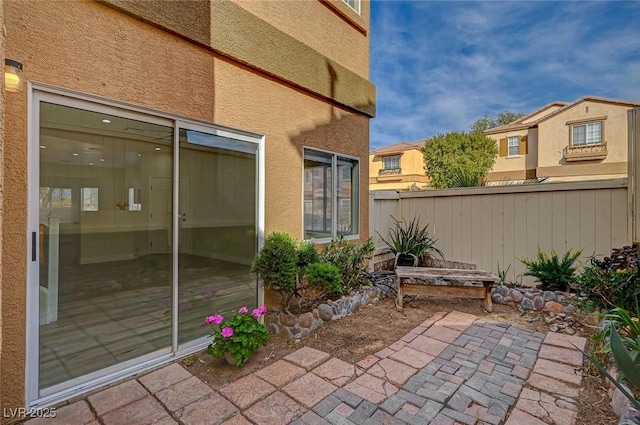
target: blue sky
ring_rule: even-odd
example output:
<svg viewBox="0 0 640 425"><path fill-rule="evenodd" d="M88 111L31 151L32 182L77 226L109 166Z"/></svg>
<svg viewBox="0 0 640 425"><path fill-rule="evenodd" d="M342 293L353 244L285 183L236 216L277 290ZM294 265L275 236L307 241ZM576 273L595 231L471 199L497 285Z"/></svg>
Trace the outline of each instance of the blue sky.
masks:
<svg viewBox="0 0 640 425"><path fill-rule="evenodd" d="M503 110L530 112L553 101L572 101L586 95L593 95L640 101L640 1L522 2L484 1L480 2L438 1L409 1L371 0L371 79L377 88L377 117L371 121L371 149L401 141L416 141L449 131L466 130L471 123L486 114L494 115Z"/></svg>

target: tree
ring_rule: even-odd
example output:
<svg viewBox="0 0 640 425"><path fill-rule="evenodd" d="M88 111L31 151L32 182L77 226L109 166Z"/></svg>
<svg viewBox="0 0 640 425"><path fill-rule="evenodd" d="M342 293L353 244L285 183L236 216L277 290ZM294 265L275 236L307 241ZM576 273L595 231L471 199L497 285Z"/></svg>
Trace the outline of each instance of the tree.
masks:
<svg viewBox="0 0 640 425"><path fill-rule="evenodd" d="M489 115L485 115L477 120L469 126L469 131L473 133L477 132L481 133L486 130L492 128L510 123L526 115L525 113L514 112L505 110L498 113L496 117L493 117Z"/></svg>
<svg viewBox="0 0 640 425"><path fill-rule="evenodd" d="M498 148L495 141L481 133L452 132L445 134L439 134L427 140L425 146L421 149L424 157L426 175L430 176L432 187L437 188L459 187L462 175L466 182L473 182L478 185L492 167L498 154Z"/></svg>

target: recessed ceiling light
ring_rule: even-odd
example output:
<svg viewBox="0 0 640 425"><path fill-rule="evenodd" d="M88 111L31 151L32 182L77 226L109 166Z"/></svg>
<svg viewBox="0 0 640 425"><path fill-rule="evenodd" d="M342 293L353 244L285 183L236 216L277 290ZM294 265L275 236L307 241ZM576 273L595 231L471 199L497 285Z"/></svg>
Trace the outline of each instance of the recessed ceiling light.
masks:
<svg viewBox="0 0 640 425"><path fill-rule="evenodd" d="M44 145L40 145L41 150L42 149L46 149L47 147Z"/></svg>
<svg viewBox="0 0 640 425"><path fill-rule="evenodd" d="M100 158L99 161L101 162L105 162L105 159L104 158Z"/></svg>
<svg viewBox="0 0 640 425"><path fill-rule="evenodd" d="M160 147L156 147L155 150L157 151L161 151L161 148Z"/></svg>
<svg viewBox="0 0 640 425"><path fill-rule="evenodd" d="M89 162L89 165L92 166L95 164L93 162Z"/></svg>
<svg viewBox="0 0 640 425"><path fill-rule="evenodd" d="M102 122L105 123L110 123L112 122L108 119L103 119Z"/></svg>
<svg viewBox="0 0 640 425"><path fill-rule="evenodd" d="M137 156L140 157L143 155L140 153L139 152Z"/></svg>
<svg viewBox="0 0 640 425"><path fill-rule="evenodd" d="M74 152L73 155L74 156L79 156L79 154Z"/></svg>

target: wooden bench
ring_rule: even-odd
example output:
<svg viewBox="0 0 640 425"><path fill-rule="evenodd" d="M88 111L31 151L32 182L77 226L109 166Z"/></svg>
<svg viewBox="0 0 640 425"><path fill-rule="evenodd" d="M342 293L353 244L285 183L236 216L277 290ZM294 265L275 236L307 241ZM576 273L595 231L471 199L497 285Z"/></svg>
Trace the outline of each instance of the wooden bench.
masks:
<svg viewBox="0 0 640 425"><path fill-rule="evenodd" d="M480 270L472 270L398 266L396 272L398 285L397 298L397 307L400 312L403 308L403 295L410 295L441 296L481 299L482 307L488 312L492 312L491 288L500 280L495 274Z"/></svg>

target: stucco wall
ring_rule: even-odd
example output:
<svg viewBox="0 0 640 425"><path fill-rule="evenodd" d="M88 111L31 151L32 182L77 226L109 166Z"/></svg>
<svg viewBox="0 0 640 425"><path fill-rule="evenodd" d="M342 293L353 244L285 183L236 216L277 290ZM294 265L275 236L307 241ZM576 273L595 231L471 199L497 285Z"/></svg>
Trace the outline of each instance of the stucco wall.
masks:
<svg viewBox="0 0 640 425"><path fill-rule="evenodd" d="M530 142L529 129L521 129L489 135L487 136L495 140L498 147L498 152L500 149L500 139L508 139L508 137L517 136L521 137L527 136L528 153L508 156L497 156L493 167L487 176L488 180L493 181L497 181L505 179L517 180L526 178L526 169L535 169L535 164L531 164L535 146L532 146Z"/></svg>
<svg viewBox="0 0 640 425"><path fill-rule="evenodd" d="M339 108L322 98L303 91L228 59L217 56L209 49L192 44L184 39L125 15L115 9L91 1L30 2L10 1L5 3L7 34L7 56L24 63L24 78L162 110L210 122L262 133L266 135L266 231L285 231L300 239L302 235L302 146L313 146L361 157L361 235L367 238L368 184L368 117ZM25 93L7 95L7 102L11 107L7 114L4 172L6 180L4 238L7 249L2 252L4 268L3 281L12 283L2 294L3 351L1 375L3 407L23 406L24 400L25 323L27 179L27 97ZM316 74L328 73L329 69L321 68ZM331 81L332 77L324 75L322 80Z"/></svg>
<svg viewBox="0 0 640 425"><path fill-rule="evenodd" d="M632 107L622 105L593 101L584 101L540 123L538 127L539 135L538 174L553 176L589 175L605 175L626 174L628 143L627 111ZM563 149L570 144L570 126L567 122L591 118L598 119L606 117L603 121L603 139L607 144L607 157L600 161L580 161L568 163L563 156Z"/></svg>
<svg viewBox="0 0 640 425"><path fill-rule="evenodd" d="M260 17L273 26L297 39L331 59L339 63L359 75L368 78L369 74L369 40L368 36L370 5L368 1L362 0L360 15L350 9L342 0L334 1L334 7L329 7L327 3L321 0L301 1L293 1L273 0L269 1L241 0L233 0L240 6L255 15ZM346 16L353 17L350 25L344 25ZM359 24L363 26L364 30L358 29Z"/></svg>

